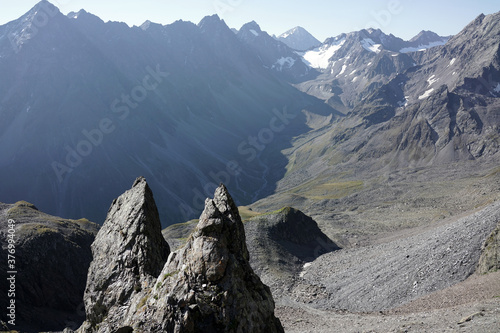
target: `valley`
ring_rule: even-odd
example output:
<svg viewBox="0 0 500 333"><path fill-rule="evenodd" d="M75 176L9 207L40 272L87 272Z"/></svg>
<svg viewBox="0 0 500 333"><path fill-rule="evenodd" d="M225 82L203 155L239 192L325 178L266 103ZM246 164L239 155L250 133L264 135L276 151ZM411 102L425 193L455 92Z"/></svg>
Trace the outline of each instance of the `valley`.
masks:
<svg viewBox="0 0 500 333"><path fill-rule="evenodd" d="M500 330L499 240L500 198L500 13L478 16L454 36L441 36L426 30L407 41L377 29L364 29L329 37L322 43L300 26L273 37L253 21L233 30L218 15L206 16L197 24L180 20L166 26L148 21L138 27L104 20L83 10L64 15L50 2L43 0L23 16L0 27L0 97L0 199L1 235L8 235L3 220L15 219L20 237L19 250L28 257L22 277L28 282L18 287L27 307L18 314L24 331L62 330L64 325L79 332L134 329L143 324L155 331L168 324L158 319L148 322L147 313L158 313L167 318L169 327L245 327L239 316L260 303L266 309L258 312L273 331L300 332L496 332ZM65 295L59 297L48 281L56 279ZM45 311L48 320L31 321ZM8 243L1 238L3 254ZM64 272L58 268L72 262ZM248 298L237 293L242 287ZM133 263L122 270L122 262Z"/></svg>

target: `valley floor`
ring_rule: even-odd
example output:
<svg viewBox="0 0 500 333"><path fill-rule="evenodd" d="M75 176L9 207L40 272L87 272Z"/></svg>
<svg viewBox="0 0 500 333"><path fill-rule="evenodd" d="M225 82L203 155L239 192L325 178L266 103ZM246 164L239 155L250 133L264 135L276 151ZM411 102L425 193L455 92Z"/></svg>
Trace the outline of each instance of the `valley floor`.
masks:
<svg viewBox="0 0 500 333"><path fill-rule="evenodd" d="M292 301L284 301L277 306L276 313L288 333L311 332L319 333L342 332L461 332L489 333L500 332L500 272L483 275L474 275L463 282L444 290L425 296L399 308L385 312L363 313L354 313L333 310L329 311L319 310L305 304Z"/></svg>
<svg viewBox="0 0 500 333"><path fill-rule="evenodd" d="M321 256L311 263L306 265L299 277L294 280L293 287L277 298L277 315L283 323L286 332L475 332L500 332L500 271L481 275L476 271L479 254L485 239L498 224L500 217L500 201L480 209L443 220L431 226L419 227L386 235L370 245L336 251Z"/></svg>

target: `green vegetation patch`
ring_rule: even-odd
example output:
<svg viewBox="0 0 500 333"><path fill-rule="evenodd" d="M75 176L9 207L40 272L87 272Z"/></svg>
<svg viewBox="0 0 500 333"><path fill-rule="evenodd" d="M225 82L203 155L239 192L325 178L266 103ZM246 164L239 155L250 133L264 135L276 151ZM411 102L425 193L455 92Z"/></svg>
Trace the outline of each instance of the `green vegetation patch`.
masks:
<svg viewBox="0 0 500 333"><path fill-rule="evenodd" d="M138 308L141 308L145 306L147 301L149 297L149 294L148 294L142 298L139 302L138 304Z"/></svg>
<svg viewBox="0 0 500 333"><path fill-rule="evenodd" d="M28 233L37 234L39 235L53 233L57 233L57 230L56 230L45 225L37 224L24 224L20 226L20 231L23 233Z"/></svg>
<svg viewBox="0 0 500 333"><path fill-rule="evenodd" d="M288 206L287 206L280 209L274 211L268 212L259 215L261 216L270 215L287 214L292 210L292 208Z"/></svg>
<svg viewBox="0 0 500 333"><path fill-rule="evenodd" d="M29 215L30 216L34 214L34 213L37 214L38 212L37 208L32 204L25 201L19 201L15 203L13 207L8 210L7 213L9 218L16 218Z"/></svg>
<svg viewBox="0 0 500 333"><path fill-rule="evenodd" d="M250 207L244 206L240 206L239 208L238 206L239 213L242 220L247 220L251 218L262 214L254 211L249 208Z"/></svg>
<svg viewBox="0 0 500 333"><path fill-rule="evenodd" d="M179 270L169 273L163 275L163 281L166 281L164 280L175 275L179 273L180 271Z"/></svg>
<svg viewBox="0 0 500 333"><path fill-rule="evenodd" d="M363 189L364 185L364 181L343 181L341 182L337 182L320 184L316 186L310 190L304 193L304 196L310 199L320 200L327 199L339 199L345 197Z"/></svg>

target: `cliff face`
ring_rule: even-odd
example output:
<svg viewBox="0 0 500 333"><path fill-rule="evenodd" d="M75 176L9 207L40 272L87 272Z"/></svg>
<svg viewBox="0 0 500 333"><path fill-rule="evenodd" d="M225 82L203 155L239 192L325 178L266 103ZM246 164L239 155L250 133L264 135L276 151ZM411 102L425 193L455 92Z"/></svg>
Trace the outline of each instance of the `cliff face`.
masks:
<svg viewBox="0 0 500 333"><path fill-rule="evenodd" d="M144 179L140 177L129 191L113 202L104 225L92 246L94 258L89 271L85 300L87 320L78 332L270 332L284 332L281 324L274 314L274 303L270 290L250 268L244 228L237 208L225 187L221 185L216 191L213 199L207 199L198 225L184 247L170 254L167 261L168 247L162 237L153 198Z"/></svg>
<svg viewBox="0 0 500 333"><path fill-rule="evenodd" d="M133 297L152 285L167 259L170 252L169 246L161 235L161 225L153 195L144 178L138 178L134 183L132 188L113 201L107 217L92 246L93 260L89 269L84 299L87 320L83 326L90 331L97 330L98 326L109 327L114 327L122 322L128 314L123 308L128 308Z"/></svg>
<svg viewBox="0 0 500 333"><path fill-rule="evenodd" d="M0 261L0 268L3 272L0 287L5 293L0 293L0 306L7 308L9 300L15 300L17 305L15 326L9 325L9 329L32 332L59 330L66 326L76 328L85 319L82 301L87 273L92 257L90 247L99 229L98 225L85 219L77 220L70 220L46 214L38 210L34 205L24 201L20 201L14 204L0 204L0 254L4 259ZM7 280L8 271L16 271L15 287L15 297L7 298L10 287ZM15 252L8 252L8 235L14 235L15 243ZM3 311L0 320L7 323L11 318L6 318L7 311ZM7 254L11 255L10 259L14 258L7 267Z"/></svg>

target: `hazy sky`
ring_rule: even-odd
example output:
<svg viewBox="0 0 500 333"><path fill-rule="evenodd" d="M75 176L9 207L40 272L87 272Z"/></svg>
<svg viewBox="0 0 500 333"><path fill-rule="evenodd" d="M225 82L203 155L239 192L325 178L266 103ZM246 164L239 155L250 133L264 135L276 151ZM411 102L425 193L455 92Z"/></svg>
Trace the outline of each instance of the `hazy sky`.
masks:
<svg viewBox="0 0 500 333"><path fill-rule="evenodd" d="M206 15L217 14L231 27L239 29L244 23L254 20L269 34L280 34L291 28L299 25L305 28L321 41L327 38L343 33L370 27L381 28L384 32L393 34L404 39L409 39L422 30L431 30L441 35L457 34L463 27L481 13L488 14L500 11L500 2L496 0L375 0L334 1L330 0L274 0L149 0L135 1L123 0L119 1L109 0L50 0L65 14L82 8L100 17L104 20L123 21L130 25L139 25L148 19L157 23L168 24L180 19L197 23ZM39 0L0 0L0 26L19 17L36 4Z"/></svg>

